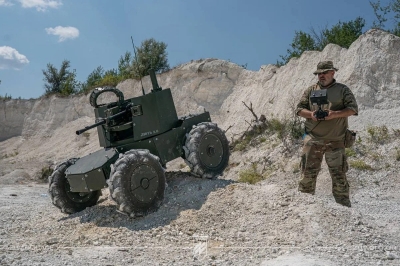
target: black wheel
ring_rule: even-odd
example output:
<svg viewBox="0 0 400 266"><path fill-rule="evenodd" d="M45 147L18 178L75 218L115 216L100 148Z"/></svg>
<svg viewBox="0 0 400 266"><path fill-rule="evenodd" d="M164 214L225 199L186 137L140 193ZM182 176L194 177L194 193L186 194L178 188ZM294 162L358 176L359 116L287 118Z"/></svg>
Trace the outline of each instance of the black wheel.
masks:
<svg viewBox="0 0 400 266"><path fill-rule="evenodd" d="M94 206L97 202L101 194L101 190L86 193L72 192L70 190L70 186L66 177L65 172L67 168L73 164L79 159L74 158L66 161L61 164L57 167L53 173L49 178L49 194L51 198L53 204L60 209L64 213L70 214L78 212L83 210L88 207Z"/></svg>
<svg viewBox="0 0 400 266"><path fill-rule="evenodd" d="M139 216L143 216L158 209L161 204L164 197L165 186L166 182L164 170L159 161L158 157L153 155L147 150L130 150L124 154L120 154L119 158L111 168L110 178L107 182L110 190L110 197L118 204L118 210L127 214L132 217Z"/></svg>
<svg viewBox="0 0 400 266"><path fill-rule="evenodd" d="M197 125L187 134L185 144L183 148L185 153L185 160L191 169L193 174L201 177L214 179L223 173L229 161L229 143L223 131L214 123L205 122Z"/></svg>

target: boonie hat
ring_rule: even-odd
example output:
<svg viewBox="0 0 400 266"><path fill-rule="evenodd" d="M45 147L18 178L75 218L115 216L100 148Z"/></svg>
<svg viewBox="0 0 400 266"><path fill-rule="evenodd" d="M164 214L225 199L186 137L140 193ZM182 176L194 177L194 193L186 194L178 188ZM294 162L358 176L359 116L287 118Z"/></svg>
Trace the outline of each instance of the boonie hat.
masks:
<svg viewBox="0 0 400 266"><path fill-rule="evenodd" d="M331 61L323 61L317 64L317 70L313 73L314 75L325 72L325 71L332 70L338 71L338 69L333 66L333 62Z"/></svg>

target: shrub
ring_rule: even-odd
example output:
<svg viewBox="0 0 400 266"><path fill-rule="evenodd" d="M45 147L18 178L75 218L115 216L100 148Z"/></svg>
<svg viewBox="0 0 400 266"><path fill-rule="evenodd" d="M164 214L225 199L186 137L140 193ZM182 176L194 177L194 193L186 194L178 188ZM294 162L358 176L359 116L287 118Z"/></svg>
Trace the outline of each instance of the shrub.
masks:
<svg viewBox="0 0 400 266"><path fill-rule="evenodd" d="M304 122L299 120L299 118L297 117L292 121L290 121L288 125L290 130L291 136L294 139L298 139L302 137L304 133Z"/></svg>
<svg viewBox="0 0 400 266"><path fill-rule="evenodd" d="M252 140L253 140L265 132L266 126L265 128L265 124L261 124L263 125L256 125L250 130L244 133L239 139L232 141L231 147L233 151L242 151L246 149L250 144ZM266 138L265 137L261 137L259 141L261 142L265 142Z"/></svg>
<svg viewBox="0 0 400 266"><path fill-rule="evenodd" d="M272 120L267 121L268 129L270 132L274 132L278 134L279 138L281 138L285 135L287 126L286 127L286 123L279 120L275 118L270 119Z"/></svg>
<svg viewBox="0 0 400 266"><path fill-rule="evenodd" d="M276 134L280 142L283 143L286 149L289 149L295 140L300 138L303 134L303 129L302 122L296 118L292 120L287 119L283 120L280 120L276 118L271 118L273 119L267 120L263 123L260 123L256 125L253 125L251 129L243 134L240 138L233 141L231 145L233 151L242 151L246 149L250 144L257 144L262 143L266 141L268 136ZM259 137L257 142L252 141Z"/></svg>
<svg viewBox="0 0 400 266"><path fill-rule="evenodd" d="M238 181L241 182L245 183L254 184L264 179L264 177L260 174L257 171L257 166L254 162L251 167L240 172Z"/></svg>
<svg viewBox="0 0 400 266"><path fill-rule="evenodd" d="M54 170L49 166L47 166L42 168L39 174L39 180L44 182L48 182L48 178L50 177Z"/></svg>
<svg viewBox="0 0 400 266"><path fill-rule="evenodd" d="M7 95L7 94L6 92L5 96L0 95L0 100L2 100L6 101L7 100L11 100L12 98L12 96L11 95Z"/></svg>
<svg viewBox="0 0 400 266"><path fill-rule="evenodd" d="M369 135L369 141L376 143L383 143L389 140L389 132L388 128L384 125L382 126L370 126L367 128L367 132Z"/></svg>

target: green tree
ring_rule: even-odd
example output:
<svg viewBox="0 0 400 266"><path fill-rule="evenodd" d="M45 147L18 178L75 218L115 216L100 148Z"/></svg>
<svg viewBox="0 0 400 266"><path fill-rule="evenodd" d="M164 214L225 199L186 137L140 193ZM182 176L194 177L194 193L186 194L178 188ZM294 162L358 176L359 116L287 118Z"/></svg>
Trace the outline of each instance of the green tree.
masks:
<svg viewBox="0 0 400 266"><path fill-rule="evenodd" d="M378 2L369 2L371 6L373 9L376 19L373 23L373 27L379 29L386 30L391 33L395 35L400 36L400 0L391 0L386 6L382 6L380 0L376 1ZM385 24L388 20L387 17L392 11L393 13L393 19L394 23L392 27L386 27Z"/></svg>
<svg viewBox="0 0 400 266"><path fill-rule="evenodd" d="M166 49L167 45L163 42L158 42L152 38L143 41L141 46L136 49L136 54L132 63L130 70L133 78L139 78L148 75L150 69L154 69L158 73L169 70L169 66L168 62Z"/></svg>
<svg viewBox="0 0 400 266"><path fill-rule="evenodd" d="M80 92L85 93L92 89L97 87L108 86L116 86L119 82L131 77L131 74L132 56L130 52L126 52L123 56L121 56L118 62L118 70L113 69L105 71L103 67L99 66L90 73L87 78L85 82L81 84Z"/></svg>
<svg viewBox="0 0 400 266"><path fill-rule="evenodd" d="M282 62L278 61L277 64L279 65L283 65L289 62L290 59L294 57L300 57L300 56L304 51L315 50L319 50L316 44L316 41L312 38L310 34L300 31L295 31L295 36L290 46L291 46L292 49L287 49L287 54L286 56L282 56L281 54L280 58L284 61Z"/></svg>
<svg viewBox="0 0 400 266"><path fill-rule="evenodd" d="M131 53L130 52L126 52L123 56L121 56L118 62L118 77L119 75L122 81L131 77L131 69L133 58Z"/></svg>
<svg viewBox="0 0 400 266"><path fill-rule="evenodd" d="M339 22L331 28L329 29L326 27L317 33L312 27L311 34L301 31L295 31L295 36L291 44L290 43L291 49L287 49L287 55L284 56L280 55L280 58L284 61L277 61L277 65L281 66L288 63L291 58L296 57L300 57L304 51L322 51L328 43L336 44L342 47L348 48L362 33L362 30L365 25L365 21L362 17L357 17L354 21L344 22Z"/></svg>
<svg viewBox="0 0 400 266"><path fill-rule="evenodd" d="M5 96L0 95L0 100L7 100L12 99L11 95L7 95L7 94L6 92ZM1 81L0 79L0 83L1 85Z"/></svg>
<svg viewBox="0 0 400 266"><path fill-rule="evenodd" d="M110 86L114 87L121 81L121 77L120 77L115 69L110 69L112 70L107 70L104 74L102 78L102 79L95 85L99 87L106 86Z"/></svg>
<svg viewBox="0 0 400 266"><path fill-rule="evenodd" d="M64 95L68 95L76 92L76 87L80 84L76 80L76 74L75 70L70 71L70 61L64 60L61 65L60 70L59 70L50 63L47 64L47 70L42 70L44 76L43 81L45 81L44 88L45 86L45 94L55 93L59 93Z"/></svg>
<svg viewBox="0 0 400 266"><path fill-rule="evenodd" d="M113 69L105 71L104 70L102 66L99 66L88 75L87 79L81 86L80 92L85 93L92 89L97 88L95 87L111 86L115 87L121 80L124 80L122 78L117 71L118 70Z"/></svg>
<svg viewBox="0 0 400 266"><path fill-rule="evenodd" d="M88 89L91 89L95 87L102 79L104 74L104 70L102 66L98 66L97 68L90 73L86 80L85 84Z"/></svg>
<svg viewBox="0 0 400 266"><path fill-rule="evenodd" d="M390 5L382 7L380 1L380 0L376 1L378 2L369 2L371 6L373 9L376 19L376 20L373 21L373 28L383 29L385 27L384 25L387 20L386 16L390 11Z"/></svg>
<svg viewBox="0 0 400 266"><path fill-rule="evenodd" d="M324 42L321 48L323 49L327 44L331 43L336 44L340 46L345 48L349 48L352 43L362 34L362 30L365 25L365 19L361 18L362 17L357 17L354 21L344 22L340 22L332 27L331 29L327 29L323 30Z"/></svg>
<svg viewBox="0 0 400 266"><path fill-rule="evenodd" d="M69 76L68 74L68 76L65 82L61 85L61 89L60 94L65 96L73 94L77 92L77 89L79 85L79 82L76 81L76 73L74 69Z"/></svg>
<svg viewBox="0 0 400 266"><path fill-rule="evenodd" d="M136 56L134 58L130 52L126 52L119 60L117 69L113 69L105 71L101 66L98 67L89 74L85 82L80 84L80 92L85 93L96 87L109 86L115 86L122 81L131 78L139 78L148 75L148 71L152 68L157 72L161 72L169 69L166 50L167 45L162 42L158 42L153 39L149 39L142 42L141 47L137 48Z"/></svg>
<svg viewBox="0 0 400 266"><path fill-rule="evenodd" d="M7 94L6 92L5 96L0 95L0 100L11 100L12 98L12 96Z"/></svg>

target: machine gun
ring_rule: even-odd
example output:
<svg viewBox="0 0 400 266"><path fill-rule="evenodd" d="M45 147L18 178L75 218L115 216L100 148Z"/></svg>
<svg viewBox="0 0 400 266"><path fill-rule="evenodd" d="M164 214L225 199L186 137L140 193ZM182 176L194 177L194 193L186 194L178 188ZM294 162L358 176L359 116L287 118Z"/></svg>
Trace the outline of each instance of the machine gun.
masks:
<svg viewBox="0 0 400 266"><path fill-rule="evenodd" d="M97 118L98 122L95 123L82 129L76 131L76 135L79 135L88 130L96 127L101 125L105 125L110 123L110 121L112 121L130 112L131 112L131 110L132 104L128 104L123 111L120 112L114 115L110 116L106 118Z"/></svg>
<svg viewBox="0 0 400 266"><path fill-rule="evenodd" d="M328 116L329 112L325 110L322 110L322 105L327 104L328 104L327 94L327 90L325 89L321 89L323 90L313 90L310 96L310 100L312 104L312 105L316 105L318 106L318 110L314 113L314 117L315 117L319 120L325 120L325 117Z"/></svg>
<svg viewBox="0 0 400 266"><path fill-rule="evenodd" d="M115 94L119 98L118 102L112 103L107 105L108 109L115 106L123 106L125 102L126 106L120 108L122 111L110 116L106 117L107 118L98 117L95 123L89 126L87 126L82 129L76 131L76 134L79 135L88 130L94 128L98 126L105 125L115 124L115 120L122 117L126 114L132 111L133 104L131 103L126 104L127 103L124 99L123 93L115 88L107 87L103 88L95 89L92 93L90 100L91 105L96 108L97 108L103 105L97 103L97 98L103 93L107 92L111 92ZM158 84L155 72L152 68L149 72L150 77L153 89L152 88L151 92L158 92L162 90L162 89ZM136 112L135 108L133 111Z"/></svg>

